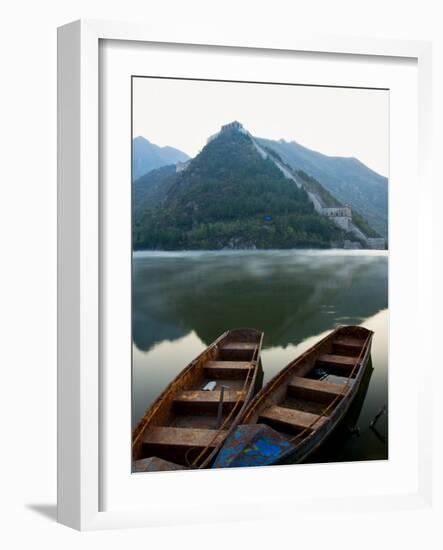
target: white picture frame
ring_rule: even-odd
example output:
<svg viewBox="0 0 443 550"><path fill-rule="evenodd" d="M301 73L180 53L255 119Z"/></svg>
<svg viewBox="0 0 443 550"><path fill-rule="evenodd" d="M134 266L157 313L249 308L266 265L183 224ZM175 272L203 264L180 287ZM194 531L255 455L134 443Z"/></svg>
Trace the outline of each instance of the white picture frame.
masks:
<svg viewBox="0 0 443 550"><path fill-rule="evenodd" d="M124 42L130 48L136 44L174 44L175 48L192 44L211 55L207 48L222 48L232 56L260 51L284 56L289 52L302 52L317 55L343 56L354 59L389 59L391 63L413 60L417 67L418 99L417 151L419 211L413 223L421 239L429 234L431 220L422 213L432 194L429 168L431 112L430 108L431 48L429 43L340 37L318 37L306 34L268 39L254 36L252 32L238 37L225 28L209 36L202 30L189 36L186 29L172 31L168 34L143 25L95 21L78 21L60 28L58 34L58 281L58 522L81 530L239 519L258 519L262 517L268 494L241 493L233 505L227 508L223 485L243 483L250 487L257 481L257 469L242 474L241 481L238 471L226 472L189 472L143 478L144 490L149 487L149 502L145 506L131 505L128 491L119 506L104 507L102 485L109 482L103 463L104 429L109 386L102 387L107 354L101 351L104 305L108 297L108 283L103 283L104 270L108 264L104 259L103 232L107 232L106 218L108 208L115 208L116 201L104 201L103 181L100 177L100 64L100 44L104 41ZM418 405L415 422L418 432L416 440L417 457L408 466L395 489L382 495L378 491L355 493L351 482L343 492L327 500L321 492L314 492L312 498L288 496L286 502L290 509L305 513L333 505L340 514L358 506L363 510L430 507L432 492L431 441L430 425L432 405L425 392L425 382L429 387L432 375L432 346L425 351L422 381L413 386ZM191 501L187 508L179 497L174 507L161 495L163 483L169 498L176 485L184 490L209 483L207 474L220 477L216 501L209 503L203 499L200 505ZM426 315L427 302L426 269L431 251L428 247L418 247L418 241L413 244L412 258L424 268L410 274L414 303L419 314ZM267 484L283 482L289 474L289 469L264 469ZM285 514L282 496L277 492L269 496L280 516ZM404 261L404 246L393 252L399 262ZM341 475L351 465L341 464L336 471ZM412 469L415 473L409 484L403 481ZM399 224L407 223L406 217L399 216ZM133 476L130 485L142 483ZM375 475L385 475L382 465ZM323 469L320 479L328 479Z"/></svg>

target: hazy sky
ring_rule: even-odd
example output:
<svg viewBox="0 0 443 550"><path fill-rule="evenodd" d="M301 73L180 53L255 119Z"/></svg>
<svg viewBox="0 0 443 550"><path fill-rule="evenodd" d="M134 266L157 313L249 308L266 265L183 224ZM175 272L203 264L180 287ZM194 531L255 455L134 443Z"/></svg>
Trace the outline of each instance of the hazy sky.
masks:
<svg viewBox="0 0 443 550"><path fill-rule="evenodd" d="M278 140L295 141L307 147L332 156L356 157L378 173L388 176L388 164L389 92L381 90L361 90L341 88L325 88L305 86L191 81L148 78L133 78L133 138L140 135L160 146L171 145L194 157L205 145L207 137L218 131L221 125L238 119L254 136Z"/></svg>

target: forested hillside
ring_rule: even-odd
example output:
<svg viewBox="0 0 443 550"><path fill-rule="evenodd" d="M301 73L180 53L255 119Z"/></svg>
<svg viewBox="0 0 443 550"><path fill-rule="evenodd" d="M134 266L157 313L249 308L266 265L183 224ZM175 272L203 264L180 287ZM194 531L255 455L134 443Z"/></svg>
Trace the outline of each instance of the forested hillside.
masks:
<svg viewBox="0 0 443 550"><path fill-rule="evenodd" d="M134 188L134 248L159 249L281 248L312 247L328 247L341 242L345 237L344 232L327 219L316 213L305 191L286 178L270 159L262 157L247 134L235 130L222 132L205 146L201 153L190 162L186 170L176 173L170 168L148 173L143 182L136 182ZM140 207L144 197L150 196L149 207ZM166 183L160 192L161 182Z"/></svg>

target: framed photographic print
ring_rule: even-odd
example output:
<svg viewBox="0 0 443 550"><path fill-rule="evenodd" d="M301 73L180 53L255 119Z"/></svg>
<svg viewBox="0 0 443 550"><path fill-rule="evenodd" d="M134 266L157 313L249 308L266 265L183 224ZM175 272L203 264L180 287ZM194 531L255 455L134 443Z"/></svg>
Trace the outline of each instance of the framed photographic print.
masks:
<svg viewBox="0 0 443 550"><path fill-rule="evenodd" d="M83 529L264 517L326 508L376 507L423 506L429 502L431 486L428 467L430 439L425 427L431 411L414 373L415 360L427 353L419 345L424 304L426 256L419 244L427 229L423 214L430 187L427 171L430 53L427 43L303 37L265 41L229 35L188 37L181 29L162 36L139 25L82 21L59 28L59 461L59 521ZM430 359L423 370L431 377Z"/></svg>
<svg viewBox="0 0 443 550"><path fill-rule="evenodd" d="M174 469L270 465L286 463L388 459L388 367L387 362L388 320L388 90L250 82L132 77L133 275L132 279L133 367L132 402L134 472ZM289 139L296 130L319 149L344 155L326 156ZM374 166L379 161L379 174L357 159L366 154ZM179 149L167 145L159 146L152 141L181 145ZM376 368L371 365L371 345Z"/></svg>

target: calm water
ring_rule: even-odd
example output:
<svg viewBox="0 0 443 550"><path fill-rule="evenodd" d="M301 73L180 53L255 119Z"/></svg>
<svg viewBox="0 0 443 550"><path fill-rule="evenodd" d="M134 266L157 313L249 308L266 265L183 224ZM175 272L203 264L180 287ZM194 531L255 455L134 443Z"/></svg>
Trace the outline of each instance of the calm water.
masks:
<svg viewBox="0 0 443 550"><path fill-rule="evenodd" d="M311 461L386 459L388 455L388 414L381 415L375 431L369 428L370 421L388 401L388 257L385 251L247 251L225 252L138 252L133 255L133 400L132 420L134 426L149 405L179 371L226 329L240 327L254 327L265 332L262 356L265 383L292 359L308 348L339 324L359 324L375 331L372 349L372 367L368 372L360 393L342 426ZM350 431L355 425L360 429L359 435Z"/></svg>

